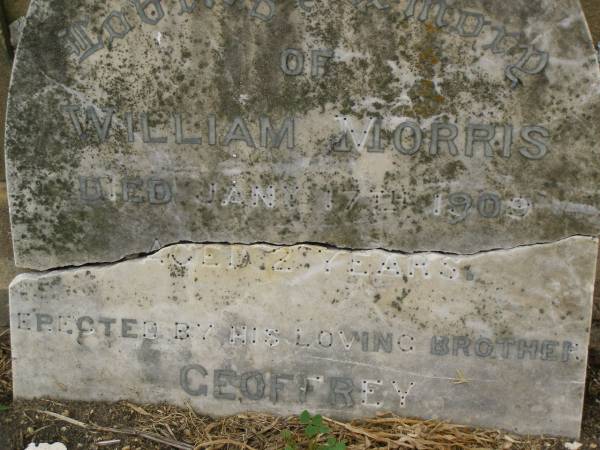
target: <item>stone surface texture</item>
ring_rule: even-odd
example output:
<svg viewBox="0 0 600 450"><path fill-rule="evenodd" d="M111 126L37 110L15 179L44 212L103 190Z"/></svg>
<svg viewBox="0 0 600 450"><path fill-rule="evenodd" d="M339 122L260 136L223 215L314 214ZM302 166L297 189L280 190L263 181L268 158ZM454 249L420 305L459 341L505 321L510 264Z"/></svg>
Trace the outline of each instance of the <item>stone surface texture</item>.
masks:
<svg viewBox="0 0 600 450"><path fill-rule="evenodd" d="M15 276L20 271L15 267L13 255L10 229L8 205L6 190L6 184L0 181L0 327L7 327L9 323L8 308L8 286Z"/></svg>
<svg viewBox="0 0 600 450"><path fill-rule="evenodd" d="M109 265L18 276L11 286L11 319L16 399L49 396L60 399L125 400L190 404L202 413L227 414L250 410L289 414L308 409L341 418L369 416L381 411L393 411L402 415L446 419L468 424L505 428L520 433L578 435L584 391L597 245L597 239L578 237L555 243L463 256L435 254L403 255L380 251L348 252L313 246L274 247L270 246L175 245L148 257Z"/></svg>
<svg viewBox="0 0 600 450"><path fill-rule="evenodd" d="M25 17L20 17L20 18L12 22L9 27L10 33L10 43L13 48L17 48L24 28L26 23Z"/></svg>
<svg viewBox="0 0 600 450"><path fill-rule="evenodd" d="M7 100L10 81L12 64L10 44L6 38L8 35L5 31L4 27L7 26L0 7L0 124L5 125L6 115ZM4 146L5 138L4 133L0 131L0 149L2 149L2 155L0 158L0 166L3 168L0 171L0 181L5 182Z"/></svg>
<svg viewBox="0 0 600 450"><path fill-rule="evenodd" d="M17 272L14 263L10 230L10 223L4 166L4 151L0 159L0 329L8 326L8 286ZM2 10L0 7L0 124L5 124L6 106L12 65L10 45L4 37L8 36L4 33L3 24L5 25L7 18L2 16ZM4 149L4 133L0 131L0 149Z"/></svg>
<svg viewBox="0 0 600 450"><path fill-rule="evenodd" d="M364 1L278 2L273 10L269 1L199 2L168 0L158 1L34 0L16 62L7 133L7 170L16 258L19 266L40 269L117 260L179 242L208 242L293 244L311 241L349 248L466 253L552 241L574 235L594 235L600 228L598 181L599 79L597 59L578 0L455 1L449 10L427 9L424 1Z"/></svg>

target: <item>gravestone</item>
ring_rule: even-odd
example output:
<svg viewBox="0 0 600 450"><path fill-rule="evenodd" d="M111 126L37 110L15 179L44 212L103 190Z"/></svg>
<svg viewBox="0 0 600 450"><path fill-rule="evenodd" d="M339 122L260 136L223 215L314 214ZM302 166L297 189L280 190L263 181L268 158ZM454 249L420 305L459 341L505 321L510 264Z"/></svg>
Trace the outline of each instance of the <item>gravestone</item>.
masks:
<svg viewBox="0 0 600 450"><path fill-rule="evenodd" d="M583 403L597 239L578 237L555 243L467 256L433 254L403 255L382 251L343 251L314 246L274 247L270 246L176 245L150 256L113 265L19 276L11 286L15 395L20 398L47 396L63 399L163 401L222 415L252 410L291 414L307 409L340 418L370 417L381 411L502 428L521 433L579 435Z"/></svg>
<svg viewBox="0 0 600 450"><path fill-rule="evenodd" d="M255 409L288 415L307 408L341 418L362 417L386 410L406 415L506 428L517 432L578 435L583 401L597 243L599 227L598 63L578 0L393 0L130 0L33 0L17 53L8 109L6 163L15 258L19 266L46 272L20 275L10 287L15 397L190 402L202 413L225 414Z"/></svg>
<svg viewBox="0 0 600 450"><path fill-rule="evenodd" d="M7 166L15 253L18 266L39 269L113 261L180 242L290 243L319 242L346 248L385 248L389 250L467 253L555 240L579 234L593 235L599 231L598 110L595 94L600 87L597 60L578 0L535 2L388 0L306 1L241 0L215 1L167 0L53 1L34 0L16 61L7 128Z"/></svg>

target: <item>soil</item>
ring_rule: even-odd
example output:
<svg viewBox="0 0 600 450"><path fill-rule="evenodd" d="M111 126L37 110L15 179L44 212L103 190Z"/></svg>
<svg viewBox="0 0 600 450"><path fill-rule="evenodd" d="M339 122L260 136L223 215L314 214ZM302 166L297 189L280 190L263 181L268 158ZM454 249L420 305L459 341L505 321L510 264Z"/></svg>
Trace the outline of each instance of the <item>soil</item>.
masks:
<svg viewBox="0 0 600 450"><path fill-rule="evenodd" d="M596 43L600 42L600 0L581 0L582 5L591 30L594 41Z"/></svg>

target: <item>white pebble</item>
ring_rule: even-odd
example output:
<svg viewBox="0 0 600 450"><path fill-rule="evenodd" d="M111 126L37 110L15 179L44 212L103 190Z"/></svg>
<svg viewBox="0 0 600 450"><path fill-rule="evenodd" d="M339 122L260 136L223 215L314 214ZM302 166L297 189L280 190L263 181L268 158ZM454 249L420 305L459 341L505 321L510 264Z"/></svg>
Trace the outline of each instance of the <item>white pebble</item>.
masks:
<svg viewBox="0 0 600 450"><path fill-rule="evenodd" d="M60 443L49 444L47 443L42 443L38 445L32 443L24 450L67 450L67 448L64 444Z"/></svg>
<svg viewBox="0 0 600 450"><path fill-rule="evenodd" d="M569 450L578 450L584 445L578 442L573 442L571 443L565 443L565 448Z"/></svg>

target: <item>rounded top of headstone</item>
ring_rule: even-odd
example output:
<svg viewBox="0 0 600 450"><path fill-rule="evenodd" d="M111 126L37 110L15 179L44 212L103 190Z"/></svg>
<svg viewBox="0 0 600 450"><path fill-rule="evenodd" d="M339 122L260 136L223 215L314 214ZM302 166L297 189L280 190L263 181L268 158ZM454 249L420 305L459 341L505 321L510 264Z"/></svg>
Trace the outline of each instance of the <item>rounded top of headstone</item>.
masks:
<svg viewBox="0 0 600 450"><path fill-rule="evenodd" d="M560 239L575 234L597 234L600 228L598 151L599 76L597 59L578 0L517 0L509 2L486 0L288 0L34 0L16 58L7 119L7 173L16 264L37 269L109 261L156 250L173 242L322 243L348 248L468 253Z"/></svg>

